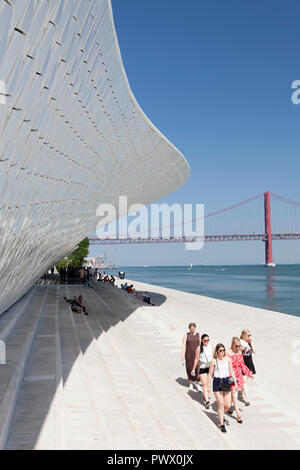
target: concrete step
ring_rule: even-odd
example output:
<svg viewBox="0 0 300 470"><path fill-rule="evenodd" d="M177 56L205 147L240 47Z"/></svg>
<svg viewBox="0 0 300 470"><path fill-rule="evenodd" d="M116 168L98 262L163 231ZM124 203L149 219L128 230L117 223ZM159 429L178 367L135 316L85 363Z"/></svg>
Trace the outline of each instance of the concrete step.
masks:
<svg viewBox="0 0 300 470"><path fill-rule="evenodd" d="M11 333L26 310L33 296L37 289L38 288L34 287L10 308L0 316L0 340L5 342Z"/></svg>
<svg viewBox="0 0 300 470"><path fill-rule="evenodd" d="M123 404L124 409L121 418L120 425L128 415L132 425L136 431L136 435L142 448L169 448L169 443L166 444L164 435L160 425L150 412L149 408L145 404L144 397L139 392L136 380L128 372L127 362L124 359L126 351L119 348L111 334L111 329L108 329L109 321L107 322L100 312L99 304L92 293L93 297L88 299L88 302L91 307L91 312L98 308L97 314L90 313L88 321L97 339L97 344L103 358L107 365L107 369L113 378L114 382L111 386L111 390L115 389L119 391ZM109 330L105 334L105 328Z"/></svg>
<svg viewBox="0 0 300 470"><path fill-rule="evenodd" d="M81 287L37 287L24 313L16 323L11 325L7 341L9 364L0 367L2 401L0 407L2 446L11 449L205 449L281 448L292 449L299 445L299 428L280 406L280 402L261 377L249 387L253 401L250 408L238 403L245 423L238 424L234 416L227 416L228 432L225 436L217 428L217 410L215 402L210 410L204 410L202 395L198 391L187 392L185 370L180 363L181 334L176 327L176 320L164 314L163 307L155 308L137 305L127 293L107 285L99 284L93 289ZM73 296L83 294L84 303L88 308L89 316L74 313L63 299L64 295ZM2 321L4 331L10 320Z"/></svg>
<svg viewBox="0 0 300 470"><path fill-rule="evenodd" d="M50 288L44 307L43 315L37 332L16 408L15 418L7 449L98 449L103 447L98 440L101 433L100 426L94 411L94 406L89 397L84 369L82 365L81 352L78 346L73 321L73 313L63 299L65 288Z"/></svg>
<svg viewBox="0 0 300 470"><path fill-rule="evenodd" d="M63 383L62 402L64 437L64 445L66 449L79 449L84 450L91 449L106 449L108 446L109 438L108 434L103 431L103 424L102 417L98 415L95 406L95 398L89 384L87 371L80 344L75 319L75 314L71 311L70 307L63 299L63 292L60 293L60 314L59 323L62 361L62 379ZM68 297L68 289L65 290Z"/></svg>
<svg viewBox="0 0 300 470"><path fill-rule="evenodd" d="M74 316L85 362L87 371L95 394L95 387L97 387L97 394L96 405L106 420L107 428L112 436L115 449L134 449L141 448L153 433L156 445L161 445L159 429L148 415L144 402L134 392L134 385L131 379L127 374L117 353L97 315L93 313L94 308L90 308L92 302L88 302L89 308L89 316ZM94 294L88 292L86 298L94 298ZM99 310L99 305L94 307Z"/></svg>
<svg viewBox="0 0 300 470"><path fill-rule="evenodd" d="M169 324L163 327L161 318L158 322L153 319L154 314L150 317L144 315L144 319L143 323L136 322L135 314L131 315L122 325L127 326L127 340L131 345L134 338L141 338L145 349L149 349L149 361L143 359L141 365L144 369L152 370L152 379L159 384L162 378L160 368L171 380L163 385L165 393L172 393L171 389L174 388L174 377L185 374L174 361L174 355L169 353L170 346L175 349L176 345L174 339L176 335L168 335L168 331L171 331ZM240 403L240 412L243 417L244 421L243 425L238 425L235 420L229 419L230 433L234 439L235 445L239 448L245 448L245 443L250 435L254 439L257 434L257 427L255 424L255 418L270 406L272 412L261 422L260 429L262 434L274 439L274 442L285 440L285 429L293 429L292 422L281 412L280 417L283 421L283 425L278 422L274 423L274 415L276 418L276 409L268 401L268 390L265 389L261 383L254 386L256 392L262 401L258 401L258 404L245 408L244 404ZM184 394L187 399L191 398L198 411L206 416L215 425L217 423L216 416L217 409L215 405L214 413L204 409L202 398L198 392L191 392ZM102 291L101 296L102 300L106 306L105 314L117 316L116 310L110 310L109 303L109 291ZM289 444L289 448L296 448L296 440L299 436L298 431L294 426L295 431L288 440ZM180 406L180 401L173 392L172 397L172 404L175 408ZM125 340L126 334L123 328L119 341ZM268 444L262 441L259 448L269 448L263 446ZM184 390L178 380L177 387ZM249 420L249 426L247 426L247 417L253 418ZM153 363L158 363L158 368L153 367ZM194 427L199 429L200 421ZM180 356L180 348L178 348L178 359ZM166 336L170 338L166 342ZM154 335L162 332L163 334ZM151 309L153 311L157 309ZM214 398L212 394L213 402ZM192 423L192 417L190 417Z"/></svg>
<svg viewBox="0 0 300 470"><path fill-rule="evenodd" d="M117 321L117 314L109 310L109 306L105 302L101 311L101 322L106 323L106 329L112 321L112 316L116 316L113 322L116 325L108 331L108 335L113 343L114 347L119 349L119 356L126 358L128 366L128 373L132 375L132 380L136 385L149 409L155 416L161 427L164 431L167 439L163 445L166 449L166 444L171 445L172 449L179 448L188 449L199 448L199 440L197 435L201 430L201 422L195 414L194 410L190 402L185 400L181 393L176 389L175 384L169 384L169 378L161 369L159 364L162 360L154 361L150 354L144 347L138 336L129 334L128 330L122 321ZM215 439L215 446L221 448L226 447L223 437L218 435ZM98 304L98 317L99 315L99 301Z"/></svg>
<svg viewBox="0 0 300 470"><path fill-rule="evenodd" d="M1 365L0 372L1 387L0 404L0 448L3 449L6 447L14 418L15 410L29 357L42 314L47 294L47 289L40 290L36 288L24 299L19 304L21 310L17 311L13 307L12 314L9 310L9 321L3 330L4 332L2 337L6 337L6 365ZM1 320L5 320L5 313Z"/></svg>
<svg viewBox="0 0 300 470"><path fill-rule="evenodd" d="M57 312L57 288L50 286L47 290L39 323L34 339L21 386L18 400L15 411L15 415L7 446L8 449L29 449L38 448L49 449L56 448L55 400L56 392L56 349L55 320ZM33 311L34 305L30 304Z"/></svg>

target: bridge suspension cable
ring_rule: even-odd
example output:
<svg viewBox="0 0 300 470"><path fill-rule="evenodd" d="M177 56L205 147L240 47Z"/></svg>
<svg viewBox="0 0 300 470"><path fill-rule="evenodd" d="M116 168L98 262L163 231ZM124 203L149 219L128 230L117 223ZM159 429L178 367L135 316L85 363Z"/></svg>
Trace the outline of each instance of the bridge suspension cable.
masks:
<svg viewBox="0 0 300 470"><path fill-rule="evenodd" d="M300 240L300 226L296 227L296 222L300 222L300 214L289 214L290 211L282 207L286 204L295 208L300 208L300 203L289 199L272 192L267 191L254 196L232 205L189 220L184 220L179 223L170 224L155 230L147 230L126 234L116 237L96 238L90 237L90 245L107 244L134 244L196 242L203 239L205 242L238 241L252 241L259 240L265 242L266 250L266 265L274 265L272 258L272 241L277 240ZM239 214L239 217L235 216L235 220L238 224L235 231L234 225L232 220L222 218L217 221L223 225L216 230L208 230L206 225L205 235L180 236L174 235L158 235L161 231L202 219L207 219L211 220L216 216L246 205L261 198L264 195L264 213L265 217L263 217L263 206L249 205L250 209ZM270 203L271 197L283 204L275 205ZM272 210L272 226L273 232L271 229L271 208ZM151 237L151 231L156 234L155 237ZM229 221L229 228L225 229ZM283 222L285 230L281 228ZM293 223L289 223L288 217ZM286 229L289 224L289 230ZM252 231L254 227L256 231ZM256 217L261 214L259 218Z"/></svg>

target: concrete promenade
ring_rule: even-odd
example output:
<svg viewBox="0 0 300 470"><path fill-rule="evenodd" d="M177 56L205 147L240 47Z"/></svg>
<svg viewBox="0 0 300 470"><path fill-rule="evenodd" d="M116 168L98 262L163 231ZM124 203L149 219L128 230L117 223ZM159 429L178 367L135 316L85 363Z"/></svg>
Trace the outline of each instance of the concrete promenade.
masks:
<svg viewBox="0 0 300 470"><path fill-rule="evenodd" d="M217 300L142 283L132 282L139 290L149 290L156 307L145 306L125 292L107 285L97 284L94 289L79 287L34 287L31 291L0 318L0 338L6 341L7 365L0 365L0 447L8 449L300 449L300 364L293 364L291 343L300 338L300 318ZM239 402L244 424L238 424L234 416L228 416L227 434L223 435L217 428L217 410L215 402L209 411L204 408L201 394L196 391L188 392L185 370L180 361L182 337L191 321L196 321L200 333L209 333L213 343L223 342L228 348L232 335L238 336L243 328L251 329L258 353L254 358L257 370L255 381L249 384L250 407ZM73 313L62 297L82 293L89 316Z"/></svg>

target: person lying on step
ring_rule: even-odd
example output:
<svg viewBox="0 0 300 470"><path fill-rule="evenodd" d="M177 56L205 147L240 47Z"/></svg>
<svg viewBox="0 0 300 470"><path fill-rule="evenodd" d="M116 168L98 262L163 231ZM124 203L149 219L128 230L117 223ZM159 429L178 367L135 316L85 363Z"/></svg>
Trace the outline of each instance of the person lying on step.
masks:
<svg viewBox="0 0 300 470"><path fill-rule="evenodd" d="M77 299L77 296L76 296L72 299L68 299L65 297L64 296L65 301L71 305L71 310L77 313L81 313L84 312L86 316L89 313L87 312L85 307L82 303L82 295L80 295Z"/></svg>

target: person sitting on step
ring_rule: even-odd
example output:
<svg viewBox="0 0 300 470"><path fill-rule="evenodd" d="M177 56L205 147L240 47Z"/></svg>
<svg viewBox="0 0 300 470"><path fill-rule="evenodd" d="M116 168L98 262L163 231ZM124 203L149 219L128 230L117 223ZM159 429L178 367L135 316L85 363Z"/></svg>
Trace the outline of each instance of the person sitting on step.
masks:
<svg viewBox="0 0 300 470"><path fill-rule="evenodd" d="M82 303L82 295L80 295L77 299L76 295L73 299L67 299L65 296L64 298L68 304L69 303L71 306L71 310L77 313L80 313L84 312L86 316L89 313L87 312L85 307Z"/></svg>
<svg viewBox="0 0 300 470"><path fill-rule="evenodd" d="M149 292L147 291L145 291L145 293L143 297L143 301L152 306L154 306L154 303L153 305L150 295L149 297Z"/></svg>

